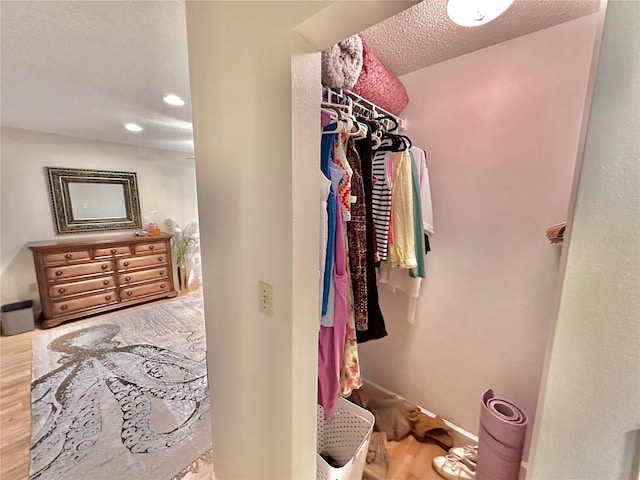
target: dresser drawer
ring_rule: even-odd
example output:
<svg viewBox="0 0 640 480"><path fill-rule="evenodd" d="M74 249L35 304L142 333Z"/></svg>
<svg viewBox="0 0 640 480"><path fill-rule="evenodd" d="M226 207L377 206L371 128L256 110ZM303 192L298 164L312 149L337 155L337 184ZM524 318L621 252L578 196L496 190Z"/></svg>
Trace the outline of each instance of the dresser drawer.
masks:
<svg viewBox="0 0 640 480"><path fill-rule="evenodd" d="M157 279L168 277L168 270L169 266L165 266L164 268L157 268L146 270L121 274L119 275L118 279L121 286L128 284Z"/></svg>
<svg viewBox="0 0 640 480"><path fill-rule="evenodd" d="M124 302L139 297L170 291L173 287L168 279L148 284L133 287L121 288L120 293L120 299Z"/></svg>
<svg viewBox="0 0 640 480"><path fill-rule="evenodd" d="M65 239L29 243L28 248L33 252L37 281L43 316L42 327L49 328L74 319L139 304L156 298L177 296L174 288L171 235L161 233L160 235L144 237L120 234L93 238Z"/></svg>
<svg viewBox="0 0 640 480"><path fill-rule="evenodd" d="M54 299L71 295L115 287L115 277L113 276L103 277L90 280L87 280L69 283L58 284L49 287L49 296Z"/></svg>
<svg viewBox="0 0 640 480"><path fill-rule="evenodd" d="M154 242L152 243L148 243L136 244L134 247L134 253L138 254L143 253L158 252L162 252L166 251L166 242Z"/></svg>
<svg viewBox="0 0 640 480"><path fill-rule="evenodd" d="M107 257L125 255L131 254L131 248L128 244L123 246L116 246L112 247L96 248L93 250L95 258L102 257Z"/></svg>
<svg viewBox="0 0 640 480"><path fill-rule="evenodd" d="M77 250L59 253L46 253L42 255L43 260L45 264L64 264L65 262L76 261L86 261L91 259L90 253L88 249L86 250Z"/></svg>
<svg viewBox="0 0 640 480"><path fill-rule="evenodd" d="M52 303L52 311L53 315L62 315L99 306L108 305L113 303L117 303L118 299L115 291L106 291L101 293L75 299L58 301Z"/></svg>
<svg viewBox="0 0 640 480"><path fill-rule="evenodd" d="M104 261L102 262L97 262L84 264L53 267L46 268L45 273L47 280L51 281L84 275L112 272L114 270L112 261Z"/></svg>
<svg viewBox="0 0 640 480"><path fill-rule="evenodd" d="M118 270L124 270L133 269L141 267L155 266L159 266L167 263L167 256L164 254L157 255L147 255L139 257L124 259L117 259L117 266Z"/></svg>

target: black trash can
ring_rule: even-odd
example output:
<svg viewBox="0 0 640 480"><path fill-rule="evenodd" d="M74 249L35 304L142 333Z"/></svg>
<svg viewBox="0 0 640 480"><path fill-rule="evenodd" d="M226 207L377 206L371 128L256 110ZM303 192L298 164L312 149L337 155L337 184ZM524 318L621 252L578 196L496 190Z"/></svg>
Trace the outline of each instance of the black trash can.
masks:
<svg viewBox="0 0 640 480"><path fill-rule="evenodd" d="M2 335L8 336L22 333L33 330L35 326L33 308L33 301L28 300L15 303L7 304L0 307L0 319Z"/></svg>

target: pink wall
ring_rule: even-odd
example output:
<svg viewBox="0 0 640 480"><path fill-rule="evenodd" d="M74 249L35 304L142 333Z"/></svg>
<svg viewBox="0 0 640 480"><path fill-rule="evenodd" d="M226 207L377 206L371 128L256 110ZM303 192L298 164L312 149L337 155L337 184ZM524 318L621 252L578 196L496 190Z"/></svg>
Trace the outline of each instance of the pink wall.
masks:
<svg viewBox="0 0 640 480"><path fill-rule="evenodd" d="M408 132L414 143L427 151L435 218L435 233L427 260L427 279L422 288L415 326L406 322L406 296L382 290L381 300L390 335L385 339L360 346L364 376L477 434L480 397L486 388L492 387L497 395L517 403L533 421L549 329L556 315L558 269L561 245L550 245L544 234L550 225L566 220L595 35L597 15L591 15L414 72L402 77L411 101L403 114L408 120Z"/></svg>

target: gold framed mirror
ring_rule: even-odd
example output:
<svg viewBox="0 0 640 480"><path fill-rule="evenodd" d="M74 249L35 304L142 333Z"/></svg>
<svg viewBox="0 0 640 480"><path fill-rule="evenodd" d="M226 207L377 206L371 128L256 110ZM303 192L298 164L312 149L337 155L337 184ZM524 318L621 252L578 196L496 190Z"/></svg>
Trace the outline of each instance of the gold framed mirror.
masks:
<svg viewBox="0 0 640 480"><path fill-rule="evenodd" d="M136 173L130 172L107 171L46 167L55 226L58 234L105 231L114 230L141 229L142 225Z"/></svg>

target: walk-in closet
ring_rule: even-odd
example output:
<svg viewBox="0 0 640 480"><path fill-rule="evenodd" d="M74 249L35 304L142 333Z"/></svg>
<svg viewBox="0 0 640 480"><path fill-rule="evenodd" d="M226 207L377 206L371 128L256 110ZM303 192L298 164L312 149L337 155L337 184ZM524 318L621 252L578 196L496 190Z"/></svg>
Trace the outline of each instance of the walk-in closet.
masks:
<svg viewBox="0 0 640 480"><path fill-rule="evenodd" d="M586 7L577 18L566 21L554 20L554 25L442 60L442 37L455 46L483 27L455 28L445 34L437 29L441 24L428 17L438 13L434 5L419 4L325 50L322 57L323 117L331 108L340 115L347 109L355 119L379 118L388 143L373 146L374 155L363 158L355 130L343 152L337 147L334 164L352 163L351 143L361 154L359 161L370 165L363 173L373 179L370 197L374 232L369 233L376 256L374 306L365 297L370 289L358 269L364 261L352 258L359 247L354 217L342 210L351 270L348 292L353 295L355 322L347 323L347 345L351 328L358 334L357 347L347 346L340 381L343 394L350 394L353 386L368 382L400 396L445 419L455 440L477 444L482 395L488 389L519 407L528 424L527 440L532 431L547 344L557 309L557 291L563 243L551 243L544 232L567 219L585 109L590 98L589 81L599 19L596 2ZM418 168L423 167L427 181L417 178L418 206L419 232L406 243L404 223L414 224L403 209L411 199L411 187L403 190L402 157L384 152L410 152ZM363 195L350 193L357 179L330 172L338 203L356 210ZM325 331L321 329L319 373L320 402L327 407L326 347ZM328 287L326 267L321 328L326 325ZM464 478L469 471L459 463L443 473ZM389 478L410 478L392 463L388 472ZM423 22L433 26L430 35L415 30ZM376 322L367 335L366 309ZM419 478L427 472L416 465L412 473ZM358 60L363 64L358 78L353 75ZM528 443L520 446L526 465ZM417 275L415 259L424 260ZM323 154L328 134L322 131ZM416 257L402 255L408 247ZM548 12L537 10L538 19ZM398 437L391 427L388 436Z"/></svg>
<svg viewBox="0 0 640 480"><path fill-rule="evenodd" d="M386 334L365 342L356 342L360 377L388 393L396 394L446 421L455 438L473 441L478 433L483 394L489 389L518 406L529 420L523 460L528 461L531 444L538 447L537 473L550 472L552 453L539 445L552 436L549 427L570 397L559 385L560 363L570 349L565 330L576 325L577 311L568 308L567 285L586 274L567 250L569 242L551 241L546 233L560 234L560 224L567 223L565 238L571 239L574 217L588 223L589 213L574 213L583 154L591 152L587 130L592 101L606 5L595 2L573 19L560 7L556 22L512 37L470 48L454 57L421 66L407 61L420 43L403 22L416 21L414 2L354 2L291 4L276 8L271 3L187 5L189 39L199 201L211 208L201 220L202 236L216 245L215 251L203 252L210 378L211 382L216 474L220 478L315 478L318 330L324 308L319 264L322 260L322 207L318 193L324 133L335 134L330 123L340 118L322 100L358 112L357 98L343 91L321 93L321 52L357 33L376 55L392 76L401 82L409 103L394 113L386 132L408 138L403 148L420 147L425 153L433 221L425 246L424 274L416 296L375 277ZM273 312L265 316L252 301L260 280L273 285ZM516 2L534 26L539 19L534 9L548 2ZM374 113L381 102L357 93ZM431 36L427 15L420 27L425 38ZM596 240L598 234L591 230L575 242ZM591 362L578 348L573 361ZM219 129L220 122L237 126L233 131ZM324 112L329 117L322 132L319 121ZM407 471L401 478L424 478ZM460 30L451 27L449 41ZM620 412L630 411L626 399ZM546 415L538 425L537 411ZM354 193L344 193L347 205Z"/></svg>

